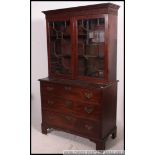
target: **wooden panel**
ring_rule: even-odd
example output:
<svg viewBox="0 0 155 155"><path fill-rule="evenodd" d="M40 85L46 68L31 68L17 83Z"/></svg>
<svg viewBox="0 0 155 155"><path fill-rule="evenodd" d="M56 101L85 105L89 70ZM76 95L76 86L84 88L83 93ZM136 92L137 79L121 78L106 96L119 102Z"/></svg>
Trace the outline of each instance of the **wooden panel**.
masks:
<svg viewBox="0 0 155 155"><path fill-rule="evenodd" d="M71 86L84 88L89 89L100 89L105 87L111 83L113 82L107 82L109 81L103 82L95 82L95 83L91 81L92 82L82 80L74 79L75 80L66 79L68 80L64 79L58 79L46 77L47 78L39 79L39 80L43 86L49 84L47 83L54 84L59 84Z"/></svg>
<svg viewBox="0 0 155 155"><path fill-rule="evenodd" d="M48 109L54 111L64 113L72 114L74 113L75 115L75 108L76 110L74 102L70 100L66 99L67 100L58 98L51 96L43 96L43 107L44 109Z"/></svg>
<svg viewBox="0 0 155 155"><path fill-rule="evenodd" d="M43 14L44 12L49 19L49 17L53 17L70 16L68 17L79 15L96 14L109 14L107 13L112 14L117 14L117 10L119 9L119 6L111 3L105 3L101 4L93 5L83 6L70 8L62 9L55 10L43 11Z"/></svg>
<svg viewBox="0 0 155 155"><path fill-rule="evenodd" d="M74 129L75 127L75 123L77 119L70 115L64 114L65 115L49 111L45 110L47 111L44 110L43 113L45 120L44 120L47 124L52 125L56 125L57 127L61 127L69 129Z"/></svg>
<svg viewBox="0 0 155 155"><path fill-rule="evenodd" d="M88 135L92 137L98 137L99 139L100 135L100 131L101 127L100 129L100 124L94 121L90 121L89 119L89 121L85 119L86 120L80 119L77 121L76 128L78 128L80 132L86 135Z"/></svg>
<svg viewBox="0 0 155 155"><path fill-rule="evenodd" d="M45 121L48 125L53 126L51 125L61 128L65 128L70 130L77 131L79 133L84 134L88 136L95 137L99 137L100 133L100 126L98 122L92 121L85 119L81 119L71 116L73 115L62 114L54 112L51 112L46 110L46 112L44 109L43 113L45 120Z"/></svg>
<svg viewBox="0 0 155 155"><path fill-rule="evenodd" d="M97 105L91 104L84 102L83 103L77 102L75 105L75 107L76 115L87 119L99 121L101 116L101 106Z"/></svg>
<svg viewBox="0 0 155 155"><path fill-rule="evenodd" d="M101 106L95 104L91 104L86 102L76 102L71 100L63 99L57 97L49 96L43 96L43 101L42 108L45 109L55 112L61 112L63 114L73 114L71 115L86 119L99 121L99 120L101 116Z"/></svg>
<svg viewBox="0 0 155 155"><path fill-rule="evenodd" d="M117 83L114 83L108 87L103 92L103 96L104 104L102 104L102 137L105 137L109 132L110 131L116 127L116 118L117 102Z"/></svg>
<svg viewBox="0 0 155 155"><path fill-rule="evenodd" d="M109 81L116 81L116 74L117 58L117 16L115 15L108 15L108 77Z"/></svg>
<svg viewBox="0 0 155 155"><path fill-rule="evenodd" d="M101 100L101 90L97 89L89 89L83 88L72 86L65 85L61 84L48 83L45 83L41 86L43 86L43 93L49 96L51 95L52 96L60 96L58 97L62 98L75 101L82 101L93 102L99 104Z"/></svg>

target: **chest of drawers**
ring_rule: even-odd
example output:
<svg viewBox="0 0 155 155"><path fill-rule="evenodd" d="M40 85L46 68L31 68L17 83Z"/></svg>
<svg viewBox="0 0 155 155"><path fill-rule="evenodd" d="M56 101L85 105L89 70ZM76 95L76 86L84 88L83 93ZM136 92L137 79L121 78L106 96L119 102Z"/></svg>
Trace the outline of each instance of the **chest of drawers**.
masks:
<svg viewBox="0 0 155 155"><path fill-rule="evenodd" d="M53 128L88 138L96 143L96 149L99 150L105 149L105 142L108 136L112 134L112 138L116 138L116 118L117 96L117 86L116 71L117 41L117 15L119 7L120 6L109 3L95 5L55 10L42 11L44 12L46 19L47 41L48 63L48 77L40 80L42 119L42 133L47 134L47 128Z"/></svg>
<svg viewBox="0 0 155 155"><path fill-rule="evenodd" d="M47 134L47 128L54 128L88 138L96 143L96 149L100 150L105 148L105 142L110 133L114 139L116 135L116 112L117 90L117 82L112 83L100 84L92 84L83 82L67 80L54 80L47 78L40 80L41 99L42 113L42 133Z"/></svg>

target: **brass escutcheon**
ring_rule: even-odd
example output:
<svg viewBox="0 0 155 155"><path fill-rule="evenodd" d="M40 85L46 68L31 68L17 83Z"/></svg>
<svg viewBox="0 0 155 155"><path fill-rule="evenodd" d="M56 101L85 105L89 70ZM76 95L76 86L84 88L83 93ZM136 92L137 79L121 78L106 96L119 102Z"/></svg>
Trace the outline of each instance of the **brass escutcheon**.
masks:
<svg viewBox="0 0 155 155"><path fill-rule="evenodd" d="M85 128L88 130L91 130L93 127L89 125L85 124Z"/></svg>
<svg viewBox="0 0 155 155"><path fill-rule="evenodd" d="M89 93L85 92L85 97L88 99L92 98L93 94L91 92Z"/></svg>
<svg viewBox="0 0 155 155"><path fill-rule="evenodd" d="M90 113L94 110L93 109L92 107L87 107L87 105L84 109L87 113Z"/></svg>

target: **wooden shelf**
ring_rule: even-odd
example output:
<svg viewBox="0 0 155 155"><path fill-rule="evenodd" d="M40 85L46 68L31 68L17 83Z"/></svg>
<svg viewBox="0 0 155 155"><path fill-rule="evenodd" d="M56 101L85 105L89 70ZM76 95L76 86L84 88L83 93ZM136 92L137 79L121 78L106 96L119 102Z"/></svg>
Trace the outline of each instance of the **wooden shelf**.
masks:
<svg viewBox="0 0 155 155"><path fill-rule="evenodd" d="M91 58L96 58L103 59L104 57L105 56L100 57L102 56L98 56L88 55L78 55L79 58L86 58L84 59Z"/></svg>
<svg viewBox="0 0 155 155"><path fill-rule="evenodd" d="M70 58L72 56L70 55L60 55L56 56L58 57L54 56L55 58L62 57Z"/></svg>
<svg viewBox="0 0 155 155"><path fill-rule="evenodd" d="M72 37L69 35L59 35L58 34L58 38L61 39L62 37L63 36L63 38L66 37ZM57 38L57 35L51 35L52 38Z"/></svg>
<svg viewBox="0 0 155 155"><path fill-rule="evenodd" d="M87 36L87 34L78 34L78 36Z"/></svg>

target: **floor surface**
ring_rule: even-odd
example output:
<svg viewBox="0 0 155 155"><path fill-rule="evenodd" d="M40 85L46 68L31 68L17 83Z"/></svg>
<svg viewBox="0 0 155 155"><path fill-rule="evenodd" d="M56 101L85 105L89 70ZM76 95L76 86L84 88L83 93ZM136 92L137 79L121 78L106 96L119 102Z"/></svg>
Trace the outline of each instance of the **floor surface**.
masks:
<svg viewBox="0 0 155 155"><path fill-rule="evenodd" d="M32 148L31 153L63 153L63 150L93 150L96 148L96 144L88 139L84 138L71 134L59 131L54 130L49 132L47 135L42 134L39 125L36 129L32 124L31 134L32 134L31 140L31 144ZM117 128L118 128L117 136L116 139L113 139L109 136L108 140L106 142L106 149L109 150L123 150L124 142L123 134L123 130L122 126L119 125Z"/></svg>

